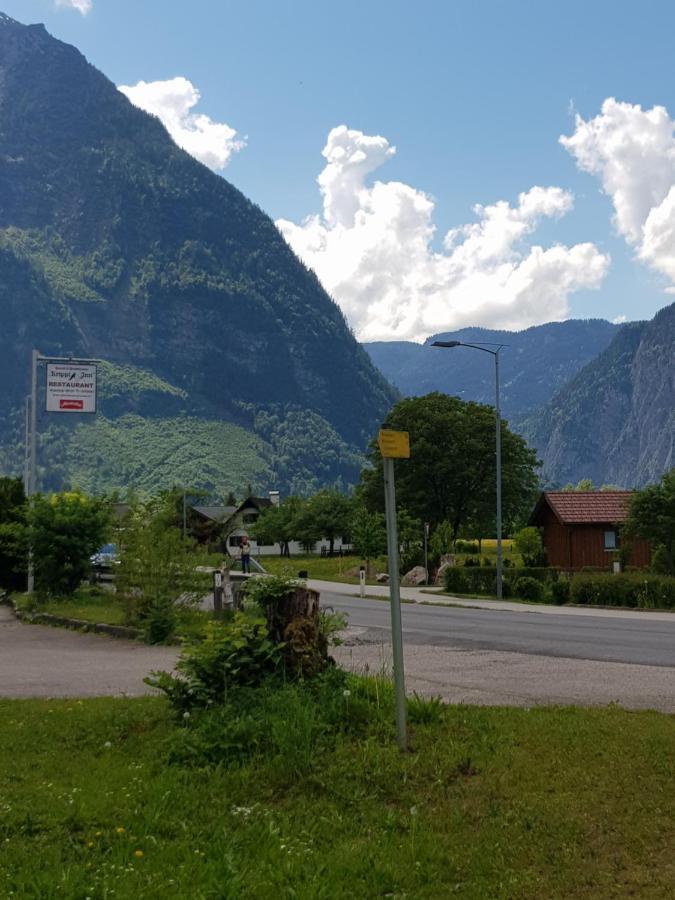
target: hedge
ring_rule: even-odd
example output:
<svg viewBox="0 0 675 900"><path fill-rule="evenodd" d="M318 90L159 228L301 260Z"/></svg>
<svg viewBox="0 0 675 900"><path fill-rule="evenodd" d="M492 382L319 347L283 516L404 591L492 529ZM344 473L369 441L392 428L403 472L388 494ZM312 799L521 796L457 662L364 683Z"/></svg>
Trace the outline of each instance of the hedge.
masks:
<svg viewBox="0 0 675 900"><path fill-rule="evenodd" d="M446 591L451 592L494 595L496 591L496 567L462 567L454 566L446 569L444 573L444 586ZM558 580L558 570L550 568L516 567L504 567L503 572L504 593L513 593L513 587L520 578L532 578L546 585Z"/></svg>
<svg viewBox="0 0 675 900"><path fill-rule="evenodd" d="M586 574L582 573L572 578L570 586L570 602L574 604L639 608L668 609L675 609L675 577L645 573L599 574Z"/></svg>

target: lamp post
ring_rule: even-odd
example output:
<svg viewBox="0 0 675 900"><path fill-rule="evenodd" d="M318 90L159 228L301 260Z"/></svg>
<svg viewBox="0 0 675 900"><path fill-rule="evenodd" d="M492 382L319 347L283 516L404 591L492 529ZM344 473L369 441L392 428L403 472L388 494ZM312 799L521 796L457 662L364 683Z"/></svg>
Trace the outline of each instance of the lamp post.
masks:
<svg viewBox="0 0 675 900"><path fill-rule="evenodd" d="M499 352L508 345L487 342L483 343L468 343L456 341L435 341L431 346L446 348L467 347L489 353L494 357L495 365L495 409L496 431L496 518L497 540L496 548L497 558L496 595L498 600L502 600L502 513L501 468L501 428L499 374Z"/></svg>

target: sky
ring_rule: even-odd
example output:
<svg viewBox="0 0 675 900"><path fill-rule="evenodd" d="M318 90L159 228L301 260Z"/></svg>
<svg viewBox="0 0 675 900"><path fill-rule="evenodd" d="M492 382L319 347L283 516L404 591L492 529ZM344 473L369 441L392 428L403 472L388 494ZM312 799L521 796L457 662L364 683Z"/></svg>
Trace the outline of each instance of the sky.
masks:
<svg viewBox="0 0 675 900"><path fill-rule="evenodd" d="M516 329L567 318L645 319L673 300L675 289L675 88L672 37L675 32L675 4L662 0L543 3L539 0L341 0L340 4L309 0L0 0L0 10L23 22L42 22L55 37L75 45L135 103L160 117L178 144L244 192L270 215L296 253L313 268L361 340L422 340L434 333L472 325Z"/></svg>

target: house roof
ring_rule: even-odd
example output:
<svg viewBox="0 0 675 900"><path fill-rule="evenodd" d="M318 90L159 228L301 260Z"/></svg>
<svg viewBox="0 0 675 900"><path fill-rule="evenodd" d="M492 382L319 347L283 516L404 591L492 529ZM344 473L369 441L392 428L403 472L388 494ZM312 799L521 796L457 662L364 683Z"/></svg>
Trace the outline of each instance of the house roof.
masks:
<svg viewBox="0 0 675 900"><path fill-rule="evenodd" d="M586 524L618 524L624 522L627 516L628 499L632 496L632 491L552 491L542 493L529 519L529 524L538 525L544 507L548 505L562 525Z"/></svg>
<svg viewBox="0 0 675 900"><path fill-rule="evenodd" d="M204 518L217 522L223 522L230 518L237 509L235 506L193 506L192 509Z"/></svg>

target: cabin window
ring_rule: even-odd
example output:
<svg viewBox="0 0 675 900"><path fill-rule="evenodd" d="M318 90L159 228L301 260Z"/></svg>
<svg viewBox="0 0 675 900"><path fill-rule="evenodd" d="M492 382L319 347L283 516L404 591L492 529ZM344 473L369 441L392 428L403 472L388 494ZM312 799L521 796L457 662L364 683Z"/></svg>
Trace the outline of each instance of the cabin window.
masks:
<svg viewBox="0 0 675 900"><path fill-rule="evenodd" d="M249 513L244 513L242 519L245 524L251 524L257 521L258 516L258 512L253 512Z"/></svg>
<svg viewBox="0 0 675 900"><path fill-rule="evenodd" d="M617 535L615 530L604 530L604 550L613 550L617 549Z"/></svg>

